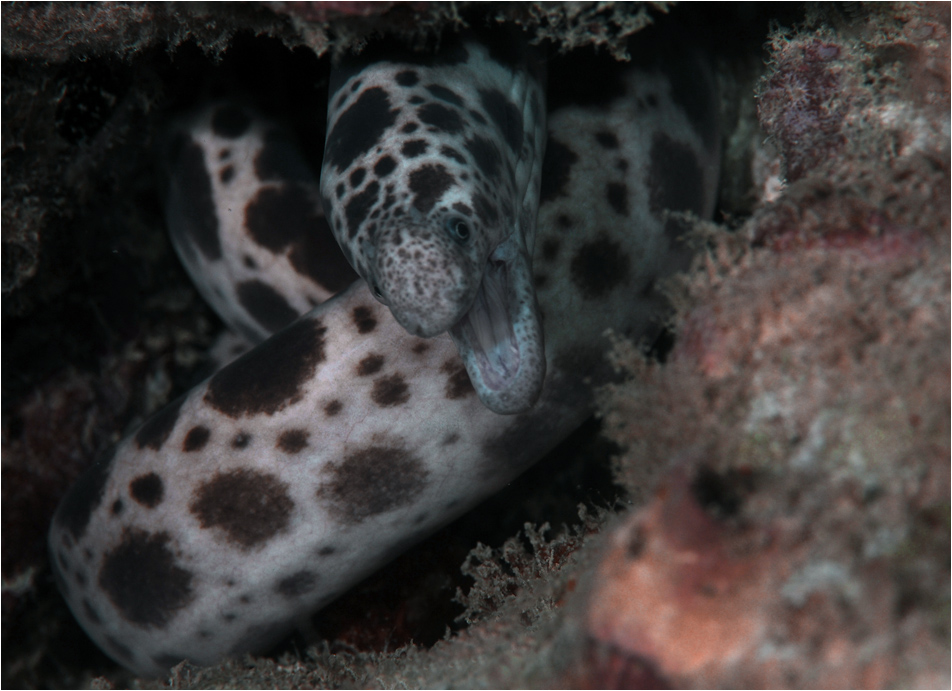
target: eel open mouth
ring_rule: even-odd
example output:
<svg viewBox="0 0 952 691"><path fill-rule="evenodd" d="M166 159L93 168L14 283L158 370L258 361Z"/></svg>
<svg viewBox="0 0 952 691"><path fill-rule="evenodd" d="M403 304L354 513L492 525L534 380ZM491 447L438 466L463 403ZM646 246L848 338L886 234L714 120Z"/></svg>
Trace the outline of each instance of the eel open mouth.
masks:
<svg viewBox="0 0 952 691"><path fill-rule="evenodd" d="M508 240L499 246L491 255L477 294L469 310L450 331L478 395L487 407L500 414L512 414L525 411L534 405L541 392L545 374L544 345L529 263L525 251L518 247L515 240Z"/></svg>

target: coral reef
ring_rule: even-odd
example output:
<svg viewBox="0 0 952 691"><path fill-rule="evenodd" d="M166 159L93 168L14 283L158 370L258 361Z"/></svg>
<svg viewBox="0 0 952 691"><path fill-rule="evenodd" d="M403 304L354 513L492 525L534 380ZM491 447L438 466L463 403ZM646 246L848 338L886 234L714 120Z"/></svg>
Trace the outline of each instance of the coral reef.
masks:
<svg viewBox="0 0 952 691"><path fill-rule="evenodd" d="M616 467L619 479L635 494L657 486L647 505L611 534L609 551L597 572L587 622L589 635L633 666L651 665L673 686L947 686L949 653L949 268L948 7L943 18L905 6L839 30L828 24L815 34L776 32L772 38L773 61L759 93L759 117L781 153L786 185L775 202L764 205L731 237L715 231L712 251L680 293L678 340L666 366L647 365L633 352L617 355L637 375L632 383L606 390L603 404L613 439L629 448ZM667 458L664 468L650 475L634 461L640 458ZM908 89L926 82L932 90Z"/></svg>
<svg viewBox="0 0 952 691"><path fill-rule="evenodd" d="M673 8L668 19L708 30L719 61L727 131L721 226L703 226L708 249L687 279L671 288L678 312L664 364L645 360L638 349L620 343L614 359L630 378L601 396L607 442L592 423L499 498L421 545L392 568L405 575L398 586L372 578L325 612L323 620L270 655L203 670L180 665L167 683L190 688L250 686L574 686L582 688L684 686L949 686L949 319L949 5L938 4L825 5L779 10ZM3 243L4 394L3 439L3 680L8 686L124 686L134 683L86 642L52 587L43 546L50 512L69 483L98 453L153 410L201 378L218 322L195 295L164 237L149 149L165 111L217 80L256 90L297 123L320 118L328 55L385 32L418 41L487 12L461 3L251 3L219 9L208 4L4 4ZM662 4L490 5L493 20L521 24L558 51L577 50L549 71L591 65L590 46L623 58L630 35L668 11ZM626 498L606 478L607 458L623 449L613 469ZM304 145L317 161L322 147L304 131Z"/></svg>

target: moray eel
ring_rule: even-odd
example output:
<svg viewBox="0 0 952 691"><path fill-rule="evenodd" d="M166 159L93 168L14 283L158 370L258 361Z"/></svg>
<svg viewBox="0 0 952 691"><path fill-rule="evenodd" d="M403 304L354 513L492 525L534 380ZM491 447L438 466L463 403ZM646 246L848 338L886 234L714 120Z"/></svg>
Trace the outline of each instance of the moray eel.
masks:
<svg viewBox="0 0 952 691"><path fill-rule="evenodd" d="M317 204L318 184L281 128L241 103L218 103L178 122L164 149L164 164L171 177L166 210L174 241L200 288L230 325L252 338L275 334L157 413L94 464L65 495L53 519L48 539L55 578L72 612L93 640L113 659L141 676L159 676L184 658L202 666L268 647L353 584L510 481L592 414L593 388L614 376L605 359L607 328L636 340L653 338L667 311L657 281L686 265L692 256L682 236L688 226L675 211L708 217L713 209L720 159L712 80L703 63L689 61L678 67L620 69L611 94L550 112L535 243L526 224L517 236L496 227L493 246L468 186L434 195L415 218L422 224L461 202L477 252L451 255L471 272L512 239L515 255L534 246L532 276L544 333L547 373L537 403L524 413L502 416L483 405L449 333L424 338L408 331L360 280L330 299L324 299L353 277ZM455 179L476 178L480 155L466 148L469 132L445 159L422 159L371 143L364 158L347 155L343 211L376 180L380 197L414 205L413 173L439 166ZM397 68L385 94L351 76L332 106L345 112L376 92L403 127L419 120L419 108L408 107L421 88L453 100L417 66ZM397 279L382 279L369 251L361 250L357 266L394 305ZM534 176L497 144L499 169L523 181ZM454 81L454 95L489 124L493 114ZM453 324L455 306L420 328L425 336ZM397 231L377 214L377 257ZM352 239L369 240L373 204ZM448 146L439 130L422 139L428 148ZM432 241L438 254L455 245L451 237ZM530 263L522 257L507 272L525 271ZM453 230L438 224L421 233Z"/></svg>
<svg viewBox="0 0 952 691"><path fill-rule="evenodd" d="M525 411L537 401L545 376L544 345L532 275L532 259L545 139L545 109L541 63L520 38L505 33L492 45L469 40L449 43L429 62L372 55L347 59L332 73L321 190L329 223L346 257L400 324L412 335L429 338L449 331L480 399L494 412L508 414Z"/></svg>

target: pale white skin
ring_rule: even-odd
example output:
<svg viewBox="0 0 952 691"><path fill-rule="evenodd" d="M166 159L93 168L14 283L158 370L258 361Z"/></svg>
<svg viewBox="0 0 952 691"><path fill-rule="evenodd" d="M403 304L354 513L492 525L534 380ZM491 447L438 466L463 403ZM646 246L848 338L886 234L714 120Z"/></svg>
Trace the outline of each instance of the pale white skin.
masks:
<svg viewBox="0 0 952 691"><path fill-rule="evenodd" d="M534 265L544 333L547 376L537 405L519 415L494 414L466 385L456 346L447 334L425 340L408 334L360 280L251 353L271 353L274 344L317 323L322 327L319 362L297 385L296 393L270 412L224 412L208 402L209 381L190 392L160 448L140 447L133 436L120 443L96 500L80 504L89 514L78 522L68 496L50 531L50 545L57 577L67 602L92 639L124 666L143 676L163 675L177 657L205 666L242 652L264 650L306 616L411 545L500 488L561 440L591 413L592 387L611 375L605 361L608 328L635 339L656 333L665 303L648 284L684 266L690 254L664 231L664 216L650 210L653 135L661 133L693 155L702 184L697 206L705 214L713 212L719 152L707 146L669 97L665 79L630 69L625 78L626 92L604 109L569 107L549 115L551 138L576 155L556 196L540 206ZM282 524L270 533L245 544L195 509L206 483L235 471L271 479L284 498ZM163 536L170 561L164 574L188 572L188 587L175 593L131 558L122 563L130 583L120 588L102 574L130 534ZM151 473L162 479L161 500L150 507L130 495L132 484ZM625 217L605 203L605 184L625 182ZM161 625L130 622L129 601L144 602L149 615L158 613ZM198 426L209 431L200 449L187 451L189 434ZM593 135L613 132L619 145L607 155ZM660 104L648 112L635 106L649 92ZM232 522L255 516L253 501L237 516ZM304 446L280 443L293 430ZM605 162L627 160L625 174ZM232 377L241 360L215 376ZM241 434L251 439L246 449L234 447ZM592 258L611 261L590 271ZM264 363L279 373L286 363ZM379 456L380 449L399 450L397 454ZM348 462L362 473L346 473ZM257 147L252 134L244 145Z"/></svg>

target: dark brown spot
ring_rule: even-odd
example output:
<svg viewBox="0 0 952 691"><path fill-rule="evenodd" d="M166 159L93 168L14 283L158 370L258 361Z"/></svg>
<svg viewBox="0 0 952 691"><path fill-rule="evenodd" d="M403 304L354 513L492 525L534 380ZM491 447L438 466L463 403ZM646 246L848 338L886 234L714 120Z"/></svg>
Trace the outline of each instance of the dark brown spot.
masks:
<svg viewBox="0 0 952 691"><path fill-rule="evenodd" d="M377 161L374 167L374 174L379 178L385 177L391 173L396 167L396 162L392 157L385 155Z"/></svg>
<svg viewBox="0 0 952 691"><path fill-rule="evenodd" d="M317 203L301 185L291 184L278 187L265 187L246 205L245 218L247 227L254 241L274 253L281 253L290 249L289 259L296 272L311 278L334 293L356 280L356 275L343 256L330 228Z"/></svg>
<svg viewBox="0 0 952 691"><path fill-rule="evenodd" d="M565 145L550 136L548 141L542 166L542 176L540 190L540 203L550 201L566 194L566 187L569 183L572 166L578 161L578 156Z"/></svg>
<svg viewBox="0 0 952 691"><path fill-rule="evenodd" d="M335 293L347 287L357 279L357 275L346 257L345 253L337 243L325 217L316 216L312 231L301 237L292 245L288 258L296 273L309 277L330 291Z"/></svg>
<svg viewBox="0 0 952 691"><path fill-rule="evenodd" d="M625 183L610 182L606 186L606 198L613 210L620 215L627 217L629 212L628 201L628 190Z"/></svg>
<svg viewBox="0 0 952 691"><path fill-rule="evenodd" d="M138 430L135 435L135 440L139 449L150 448L156 451L160 450L162 446L172 432L177 421L180 409L186 399L185 394L170 403L147 420Z"/></svg>
<svg viewBox="0 0 952 691"><path fill-rule="evenodd" d="M456 400L467 396L475 392L465 367L459 360L449 360L441 366L441 372L448 375L444 392L447 399Z"/></svg>
<svg viewBox="0 0 952 691"><path fill-rule="evenodd" d="M604 236L579 248L571 262L570 273L572 280L586 299L593 299L601 297L626 280L629 272L629 258L620 245Z"/></svg>
<svg viewBox="0 0 952 691"><path fill-rule="evenodd" d="M420 121L439 131L455 134L463 130L464 124L459 112L452 108L436 103L429 103L422 106L417 110L417 114Z"/></svg>
<svg viewBox="0 0 952 691"><path fill-rule="evenodd" d="M419 127L418 123L412 122L408 122L401 128L401 132L407 134L411 134L416 131Z"/></svg>
<svg viewBox="0 0 952 691"><path fill-rule="evenodd" d="M121 514L124 509L124 505L121 499L116 499L113 503L111 507L111 511L113 515L117 516Z"/></svg>
<svg viewBox="0 0 952 691"><path fill-rule="evenodd" d="M619 140L615 134L607 131L603 131L595 134L596 141L605 149L617 149L619 146Z"/></svg>
<svg viewBox="0 0 952 691"><path fill-rule="evenodd" d="M374 381L371 397L376 404L381 407L391 407L404 404L409 400L410 396L407 385L403 377L399 373L380 378Z"/></svg>
<svg viewBox="0 0 952 691"><path fill-rule="evenodd" d="M398 73L395 78L398 85L405 87L411 87L417 84L419 80L418 74L412 70L405 70Z"/></svg>
<svg viewBox="0 0 952 691"><path fill-rule="evenodd" d="M427 150L428 146L427 141L420 139L406 141L401 148L401 153L404 157L411 158L424 154Z"/></svg>
<svg viewBox="0 0 952 691"><path fill-rule="evenodd" d="M337 415L342 411L343 405L341 401L335 399L327 403L324 407L324 411L327 416L332 417Z"/></svg>
<svg viewBox="0 0 952 691"><path fill-rule="evenodd" d="M351 524L358 523L368 517L411 505L426 485L428 473L422 461L400 446L372 446L347 456L340 464L328 465L329 478L317 491L318 498L329 503L339 522Z"/></svg>
<svg viewBox="0 0 952 691"><path fill-rule="evenodd" d="M140 476L131 481L129 486L130 496L140 504L149 508L153 508L158 505L162 501L164 493L164 485L162 479L155 473L149 473Z"/></svg>
<svg viewBox="0 0 952 691"><path fill-rule="evenodd" d="M99 586L127 621L144 628L164 628L178 612L193 600L192 583L193 574L178 566L171 548L171 537L165 532L151 533L138 529L126 529L119 544L105 555L98 577Z"/></svg>
<svg viewBox="0 0 952 691"><path fill-rule="evenodd" d="M399 110L390 108L391 103L386 91L380 87L367 88L338 118L328 135L325 150L325 162L333 166L339 171L346 170L356 158L369 150L379 141L382 134L396 122Z"/></svg>
<svg viewBox="0 0 952 691"><path fill-rule="evenodd" d="M364 334L370 333L376 328L377 320L373 315L373 311L368 306L356 306L352 312L352 318L353 322L357 327L359 333Z"/></svg>
<svg viewBox="0 0 952 691"><path fill-rule="evenodd" d="M239 283L236 290L238 301L247 312L263 327L270 332L276 332L291 323L300 316L297 312L287 301L283 296L270 286L258 280L250 280Z"/></svg>
<svg viewBox="0 0 952 691"><path fill-rule="evenodd" d="M233 165L227 165L220 171L219 176L221 183L227 185L234 177L235 171Z"/></svg>
<svg viewBox="0 0 952 691"><path fill-rule="evenodd" d="M309 434L306 430L298 429L283 431L277 439L277 448L288 454L297 454L308 446L308 438Z"/></svg>
<svg viewBox="0 0 952 691"><path fill-rule="evenodd" d="M325 328L318 319L305 318L299 320L219 371L209 382L203 401L232 418L262 414L270 415L301 400L304 385L314 374L318 365L325 359L324 346Z"/></svg>
<svg viewBox="0 0 952 691"><path fill-rule="evenodd" d="M275 586L275 592L286 598L291 599L304 595L312 591L317 586L317 576L313 572L306 570L301 570L291 575L281 579Z"/></svg>
<svg viewBox="0 0 952 691"><path fill-rule="evenodd" d="M370 354L360 361L356 369L356 374L359 376L368 376L376 373L380 371L384 364L385 360L384 356L377 354Z"/></svg>
<svg viewBox="0 0 952 691"><path fill-rule="evenodd" d="M454 444L458 442L460 438L459 434L454 432L445 437L442 442L442 446L449 446Z"/></svg>
<svg viewBox="0 0 952 691"><path fill-rule="evenodd" d="M462 202L457 202L451 207L456 211L466 216L472 216L473 210L469 206Z"/></svg>
<svg viewBox="0 0 952 691"><path fill-rule="evenodd" d="M192 428L186 435L183 441L183 451L188 452L192 452L200 450L205 446L211 436L211 432L207 427L199 425Z"/></svg>
<svg viewBox="0 0 952 691"><path fill-rule="evenodd" d="M345 207L345 214L347 222L348 232L348 237L353 240L360 228L360 224L364 221L378 198L380 187L378 181L373 181L361 192L352 197Z"/></svg>
<svg viewBox="0 0 952 691"><path fill-rule="evenodd" d="M409 187L415 196L413 206L422 213L428 213L442 196L444 192L454 184L454 177L440 164L422 166L413 172L409 176Z"/></svg>
<svg viewBox="0 0 952 691"><path fill-rule="evenodd" d="M424 353L428 351L430 346L427 342L423 341L418 341L412 348L412 352L419 355Z"/></svg>
<svg viewBox="0 0 952 691"><path fill-rule="evenodd" d="M288 493L288 486L274 475L247 469L239 469L226 472L220 472L199 487L189 508L204 529L217 528L223 531L228 540L243 549L249 549L268 541L275 535L287 529L294 505Z"/></svg>
<svg viewBox="0 0 952 691"><path fill-rule="evenodd" d="M295 184L276 187L263 187L245 207L245 218L248 229L255 242L275 253L279 252L309 233L315 232L315 220L319 212L303 186Z"/></svg>
<svg viewBox="0 0 952 691"><path fill-rule="evenodd" d="M114 449L106 453L79 477L61 501L55 515L54 520L57 525L71 533L74 539L78 540L84 535L92 513L101 504L110 472L114 453Z"/></svg>
<svg viewBox="0 0 952 691"><path fill-rule="evenodd" d="M349 177L350 184L354 189L358 188L364 179L366 175L366 171L363 167L358 167L352 171Z"/></svg>

